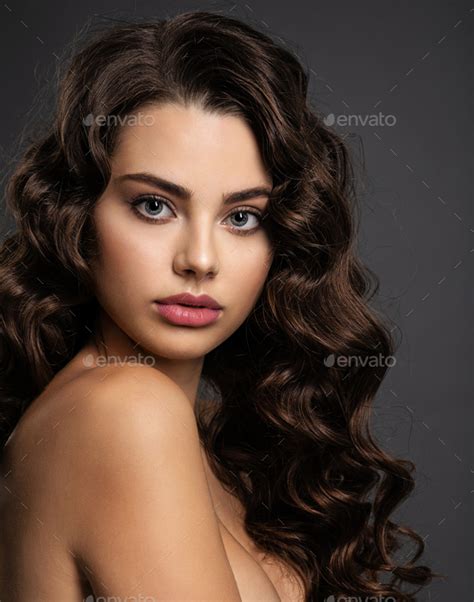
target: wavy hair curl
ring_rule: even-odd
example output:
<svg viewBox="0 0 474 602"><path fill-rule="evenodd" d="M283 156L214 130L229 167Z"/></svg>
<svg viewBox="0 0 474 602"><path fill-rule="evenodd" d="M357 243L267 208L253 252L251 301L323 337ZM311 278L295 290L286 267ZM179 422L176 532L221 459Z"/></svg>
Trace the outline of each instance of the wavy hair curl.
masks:
<svg viewBox="0 0 474 602"><path fill-rule="evenodd" d="M248 318L236 332L205 357L202 375L220 397L220 403L197 416L199 433L211 463L221 482L239 498L246 509L245 528L260 549L292 566L303 581L305 600L312 602L332 595L388 597L401 602L415 601L414 592L402 593L403 583L425 586L435 575L427 566L415 564L425 548L422 538L407 526L399 526L389 517L414 488L413 463L382 451L370 432L371 405L388 367L364 362L375 352L386 358L393 353L394 343L387 323L369 303L378 288L378 278L357 258L353 168L347 147L307 100L308 76L295 54L240 20L198 10L164 20L116 24L96 33L73 57L59 81L58 100L50 128L29 144L7 184L7 205L16 222L18 231L4 240L0 253L0 441L3 445L24 411L54 376L78 351L90 335L96 337L97 304L89 262L99 251L92 217L94 205L110 178L110 161L121 127L89 118L98 115L125 117L147 105L168 102L198 105L208 111L239 116L247 121L256 136L265 166L273 176L274 186L265 223L275 254L262 294ZM415 552L407 562L396 561L392 555L401 548L401 535L415 543ZM330 359L341 355L361 358L356 366L341 367Z"/></svg>

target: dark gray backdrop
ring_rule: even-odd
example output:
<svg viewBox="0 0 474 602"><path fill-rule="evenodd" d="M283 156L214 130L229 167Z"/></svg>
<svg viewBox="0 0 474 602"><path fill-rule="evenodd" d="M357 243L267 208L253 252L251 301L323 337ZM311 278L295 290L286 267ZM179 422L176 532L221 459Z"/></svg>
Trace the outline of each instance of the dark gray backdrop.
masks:
<svg viewBox="0 0 474 602"><path fill-rule="evenodd" d="M379 305L400 329L403 338L396 355L396 365L390 369L376 400L375 425L378 438L388 450L414 461L417 466L417 485L413 495L396 514L397 521L409 524L421 534L427 546L425 561L435 570L449 574L447 582L436 582L418 597L424 601L467 602L473 600L472 565L472 478L474 471L472 436L472 327L468 281L472 274L474 221L472 211L472 81L471 77L473 10L465 1L437 2L335 1L331 3L295 1L277 4L267 1L234 2L90 1L71 3L50 0L43 2L9 0L0 7L1 37L2 123L0 145L3 187L21 136L28 137L32 124L43 116L35 103L75 35L93 14L121 19L135 16L167 16L190 9L205 9L239 17L281 38L295 50L312 75L310 88L314 103L366 163L359 248L366 263L381 277ZM2 238L13 224L2 215Z"/></svg>

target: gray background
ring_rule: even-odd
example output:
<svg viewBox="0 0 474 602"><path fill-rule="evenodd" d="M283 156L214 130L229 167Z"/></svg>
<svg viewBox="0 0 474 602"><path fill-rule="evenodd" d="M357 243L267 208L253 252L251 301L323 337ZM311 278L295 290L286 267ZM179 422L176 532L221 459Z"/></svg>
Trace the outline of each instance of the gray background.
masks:
<svg viewBox="0 0 474 602"><path fill-rule="evenodd" d="M472 79L468 65L473 63L471 42L474 11L466 1L436 2L338 1L327 3L294 1L277 5L269 1L176 3L158 1L39 2L10 0L0 7L1 33L2 124L0 135L3 187L20 140L30 134L33 123L45 115L36 102L49 94L46 87L70 42L92 15L117 19L138 16L166 16L189 9L205 9L237 16L283 39L311 71L310 89L314 104L326 115L334 115L335 127L365 165L360 243L362 257L381 279L378 306L386 312L402 333L394 367L390 369L377 397L374 424L378 438L385 448L416 463L417 488L394 518L411 526L426 540L425 560L433 569L449 575L448 581L437 581L417 598L428 601L465 602L473 600L472 565L472 477L474 470L472 439L472 327L468 278L472 276L474 219L472 213ZM2 237L13 225L2 213ZM378 115L379 124L362 123L370 115ZM340 120L350 117L350 128Z"/></svg>

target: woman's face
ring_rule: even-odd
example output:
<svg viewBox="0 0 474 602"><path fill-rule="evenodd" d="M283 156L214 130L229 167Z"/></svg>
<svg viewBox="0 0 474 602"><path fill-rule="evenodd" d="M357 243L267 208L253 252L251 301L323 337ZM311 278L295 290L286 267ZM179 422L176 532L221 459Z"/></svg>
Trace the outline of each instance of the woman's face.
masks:
<svg viewBox="0 0 474 602"><path fill-rule="evenodd" d="M269 198L262 190L242 200L228 199L230 195L253 188L271 189L272 182L263 165L253 132L241 118L205 113L200 108L166 104L140 109L139 118L124 123L113 159L110 182L95 207L94 215L100 246L100 260L93 266L97 297L102 307L123 332L149 352L168 359L188 359L202 357L229 337L244 321L254 306L263 288L272 260L270 241L257 216L264 211ZM195 295L208 294L223 307L216 320L203 326L175 324L157 310L156 300L187 292ZM158 179L172 183L173 187L160 183ZM133 204L140 195L140 202Z"/></svg>

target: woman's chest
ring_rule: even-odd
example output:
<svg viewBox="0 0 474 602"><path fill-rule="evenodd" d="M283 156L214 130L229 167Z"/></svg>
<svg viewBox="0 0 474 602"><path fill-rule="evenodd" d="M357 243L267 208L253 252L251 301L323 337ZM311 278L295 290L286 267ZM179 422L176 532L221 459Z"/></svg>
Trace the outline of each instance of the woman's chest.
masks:
<svg viewBox="0 0 474 602"><path fill-rule="evenodd" d="M240 593L243 602L304 602L304 593L295 575L275 560L271 560L256 552L239 538L232 534L220 520L219 526L229 562L232 568Z"/></svg>
<svg viewBox="0 0 474 602"><path fill-rule="evenodd" d="M242 602L305 602L304 593L301 581L294 571L277 559L266 557L256 547L244 528L244 510L239 501L224 489L221 483L212 472L204 457L203 459L210 491L219 524L222 540L242 598Z"/></svg>

